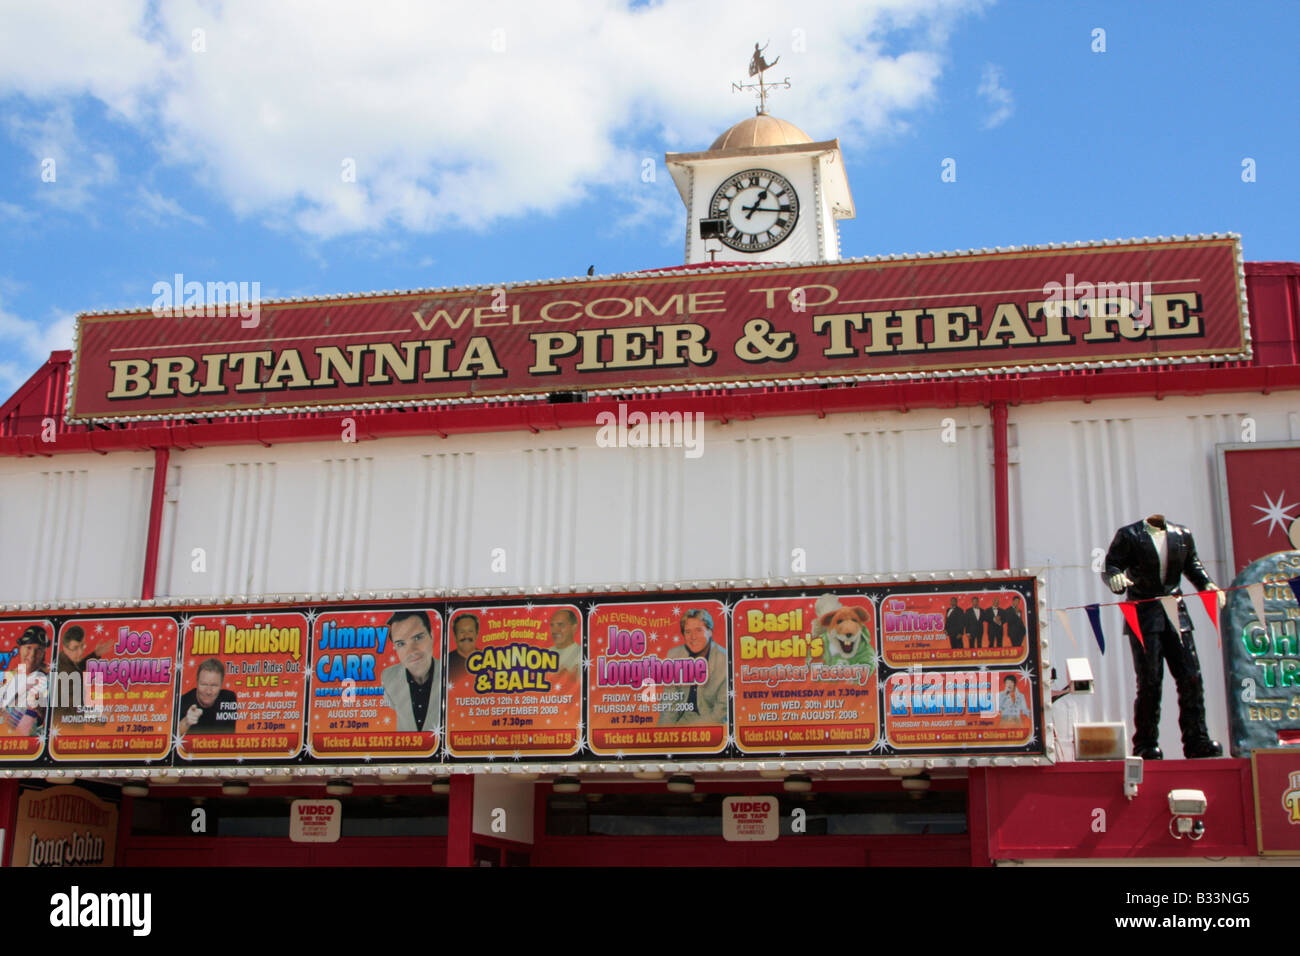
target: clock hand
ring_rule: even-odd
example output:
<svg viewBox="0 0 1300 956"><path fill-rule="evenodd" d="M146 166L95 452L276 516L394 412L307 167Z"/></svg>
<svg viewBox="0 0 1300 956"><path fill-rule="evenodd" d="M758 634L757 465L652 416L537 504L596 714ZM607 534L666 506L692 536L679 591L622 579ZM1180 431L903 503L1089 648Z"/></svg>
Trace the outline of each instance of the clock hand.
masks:
<svg viewBox="0 0 1300 956"><path fill-rule="evenodd" d="M781 208L772 208L762 207L756 204L755 206L747 207L742 206L742 209L747 211L746 219L752 218L752 211L781 212Z"/></svg>
<svg viewBox="0 0 1300 956"><path fill-rule="evenodd" d="M754 207L741 207L744 209L748 209L746 220L752 217L753 212L758 206L766 198L768 194L766 189L763 189L756 198Z"/></svg>

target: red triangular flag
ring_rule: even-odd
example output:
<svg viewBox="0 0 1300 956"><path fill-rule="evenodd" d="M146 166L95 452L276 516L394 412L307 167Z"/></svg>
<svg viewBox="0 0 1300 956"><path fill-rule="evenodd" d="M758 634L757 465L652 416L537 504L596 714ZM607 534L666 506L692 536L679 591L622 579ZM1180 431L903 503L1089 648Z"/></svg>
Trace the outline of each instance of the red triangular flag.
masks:
<svg viewBox="0 0 1300 956"><path fill-rule="evenodd" d="M1136 635L1140 645L1145 649L1145 645L1143 637L1138 621L1136 610L1136 602L1120 602L1119 606L1123 615L1130 627L1133 633Z"/></svg>
<svg viewBox="0 0 1300 956"><path fill-rule="evenodd" d="M1197 592L1214 627L1217 634L1219 631L1219 607L1218 603L1219 591L1212 590ZM1219 645L1221 648L1221 634L1219 634Z"/></svg>

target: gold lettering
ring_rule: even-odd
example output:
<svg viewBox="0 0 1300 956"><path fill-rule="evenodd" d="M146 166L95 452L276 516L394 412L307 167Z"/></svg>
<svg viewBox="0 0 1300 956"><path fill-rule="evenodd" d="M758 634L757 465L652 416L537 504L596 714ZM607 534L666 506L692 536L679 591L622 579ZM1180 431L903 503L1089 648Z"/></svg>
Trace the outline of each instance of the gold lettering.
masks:
<svg viewBox="0 0 1300 956"><path fill-rule="evenodd" d="M474 309L474 318L473 323L475 327L500 327L509 324L506 319L504 310L493 309L489 307L479 307ZM485 320L485 315L501 319L499 321L493 322Z"/></svg>
<svg viewBox="0 0 1300 956"><path fill-rule="evenodd" d="M934 340L928 347L933 350L942 350L969 347L978 345L978 330L970 328L971 323L975 321L977 307L972 305L933 309ZM954 340L954 333L960 337Z"/></svg>
<svg viewBox="0 0 1300 956"><path fill-rule="evenodd" d="M647 353L647 336L653 336L655 331L654 326L634 326L611 329L609 333L612 342L611 357L607 367L614 368L626 368L656 366L656 356L652 353Z"/></svg>
<svg viewBox="0 0 1300 956"><path fill-rule="evenodd" d="M753 294L761 293L765 294L765 303L764 308L769 310L775 308L775 293L782 292L787 292L794 287L791 286L783 286L779 287L766 287L750 289L749 291Z"/></svg>
<svg viewBox="0 0 1300 956"><path fill-rule="evenodd" d="M473 378L500 377L506 374L497 362L489 338L476 336L471 338L467 344L465 354L452 377L457 378Z"/></svg>
<svg viewBox="0 0 1300 956"><path fill-rule="evenodd" d="M889 312L862 313L863 318L867 320L870 332L871 344L863 347L862 351L865 355L892 352L918 351L926 347L919 341L919 319L922 314L926 314L922 308ZM898 340L896 345L890 343L889 339L896 336ZM890 322L891 317L897 322Z"/></svg>
<svg viewBox="0 0 1300 956"><path fill-rule="evenodd" d="M155 370L155 385L149 394L153 396L181 394L182 395L191 395L198 391L199 386L193 380L192 374L197 364L194 359L184 356L155 358L153 362ZM173 380L177 381L174 388L171 384Z"/></svg>
<svg viewBox="0 0 1300 956"><path fill-rule="evenodd" d="M688 312L692 314L704 312L722 312L726 311L725 304L721 298L725 296L725 290L719 290L710 292L690 293L688 299ZM718 308L705 308L714 305ZM716 301L711 301L716 297Z"/></svg>
<svg viewBox="0 0 1300 956"><path fill-rule="evenodd" d="M813 329L816 334L823 334L826 329L830 331L830 344L822 353L824 357L831 358L852 357L857 354L856 349L849 344L848 330L863 331L862 313L841 313L839 314L817 315L813 316Z"/></svg>
<svg viewBox="0 0 1300 956"><path fill-rule="evenodd" d="M600 340L603 335L602 329L584 329L577 333L582 342L582 360L576 367L576 371L589 371L602 369L606 366L600 359Z"/></svg>
<svg viewBox="0 0 1300 956"><path fill-rule="evenodd" d="M715 352L707 347L708 329L701 325L689 323L655 327L662 340L661 356L658 366L677 366L689 363L699 366L709 366L715 359ZM682 356L683 348L687 352L687 356Z"/></svg>
<svg viewBox="0 0 1300 956"><path fill-rule="evenodd" d="M529 369L530 374L557 374L560 368L553 362L554 357L563 357L573 354L578 348L577 336L569 332L556 332L554 333L534 333L528 337L534 343L535 357L534 363ZM544 316L545 306L542 311Z"/></svg>
<svg viewBox="0 0 1300 956"><path fill-rule="evenodd" d="M246 391L261 390L263 385L258 381L259 367L260 363L265 362L269 363L275 354L271 351L256 351L231 353L228 358L228 366L233 371L243 367L240 383L235 387L235 391Z"/></svg>
<svg viewBox="0 0 1300 956"><path fill-rule="evenodd" d="M997 306L989 328L981 341L981 347L992 347L1008 345L1023 345L1035 343L1035 338L1015 304L1005 303ZM1002 339L1006 334L1010 336L1009 340Z"/></svg>
<svg viewBox="0 0 1300 956"><path fill-rule="evenodd" d="M626 316L632 311L633 303L627 299L611 297L592 300L586 305L585 313L588 317L600 319L618 319ZM596 311L595 307L601 303L618 303L622 310L612 314L602 314Z"/></svg>
<svg viewBox="0 0 1300 956"><path fill-rule="evenodd" d="M454 330L458 330L464 323L472 310L469 308L465 308L460 311L459 319L454 320L446 310L438 310L426 321L422 311L414 311L413 315L417 323L423 331L430 331L440 319L447 324Z"/></svg>
<svg viewBox="0 0 1300 956"><path fill-rule="evenodd" d="M1073 335L1064 330L1066 312L1062 301L1032 301L1027 304L1028 314L1034 321L1044 320L1047 332L1036 340L1040 345L1057 344L1073 344L1075 340Z"/></svg>
<svg viewBox="0 0 1300 956"><path fill-rule="evenodd" d="M427 340L423 343L429 353L429 369L422 378L427 381L436 380L444 380L450 378L450 374L447 370L447 352L453 340L447 339L439 339L437 340Z"/></svg>
<svg viewBox="0 0 1300 956"><path fill-rule="evenodd" d="M144 359L111 360L110 365L114 374L114 385L107 395L108 399L135 398L147 395L150 388L150 382L147 374L151 363Z"/></svg>
<svg viewBox="0 0 1300 956"><path fill-rule="evenodd" d="M571 322L578 318L582 312L582 308L581 303L575 302L568 300L559 300L547 303L541 308L540 313L541 319L545 321L556 322ZM566 317L562 317L552 318L550 313L553 307L565 305L573 306L577 311Z"/></svg>
<svg viewBox="0 0 1300 956"><path fill-rule="evenodd" d="M635 297L635 316L639 318L645 312L650 312L657 316L663 316L673 309L673 314L678 315L684 314L683 303L683 297L680 293L669 297L665 303L662 310L656 309L652 301L644 296Z"/></svg>
<svg viewBox="0 0 1300 956"><path fill-rule="evenodd" d="M367 347L363 345L351 345L347 347L350 358L345 361L342 350L333 346L316 348L315 351L320 363L319 374L312 384L316 385L330 385L336 382L347 385L359 385L364 367L364 357Z"/></svg>
<svg viewBox="0 0 1300 956"><path fill-rule="evenodd" d="M367 379L367 384L384 383L393 381L387 370L392 368L398 382L408 382L416 380L417 360L417 352L422 343L418 341L408 341L400 343L405 355L400 357L396 348L392 343L378 343L371 346L374 354L374 372Z"/></svg>
<svg viewBox="0 0 1300 956"><path fill-rule="evenodd" d="M202 355L205 366L205 385L199 390L199 394L225 393L226 388L222 378L221 368L222 364L228 357L228 353L214 353Z"/></svg>
<svg viewBox="0 0 1300 956"><path fill-rule="evenodd" d="M1148 297L1152 313L1152 336L1157 337L1201 334L1200 296L1195 293L1172 293L1170 294L1152 295Z"/></svg>
<svg viewBox="0 0 1300 956"><path fill-rule="evenodd" d="M276 389L287 386L280 380L288 376L291 380L286 385L290 388L301 388L310 387L311 383L305 371L299 351L293 349L287 349L282 353L266 383L266 389Z"/></svg>

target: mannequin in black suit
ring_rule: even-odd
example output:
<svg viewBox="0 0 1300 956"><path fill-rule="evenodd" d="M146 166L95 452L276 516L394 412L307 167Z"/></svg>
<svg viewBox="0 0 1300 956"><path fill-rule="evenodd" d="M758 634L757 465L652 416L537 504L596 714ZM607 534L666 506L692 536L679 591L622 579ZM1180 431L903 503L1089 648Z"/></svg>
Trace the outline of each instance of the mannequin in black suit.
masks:
<svg viewBox="0 0 1300 956"><path fill-rule="evenodd" d="M1133 754L1146 759L1160 759L1163 755L1158 745L1160 706L1165 663L1174 677L1178 689L1180 726L1184 755L1189 758L1222 756L1222 747L1209 737L1206 720L1202 674L1192 634L1192 625L1178 587L1183 575L1200 591L1217 590L1197 555L1191 531L1165 520L1164 515L1156 514L1121 528L1116 533L1107 554L1102 578L1114 594L1127 593L1128 600L1137 602L1137 616L1144 643L1125 625L1133 655L1137 682L1134 718ZM1173 628L1160 601L1149 599L1178 594L1178 629ZM1219 593L1220 607L1226 597Z"/></svg>

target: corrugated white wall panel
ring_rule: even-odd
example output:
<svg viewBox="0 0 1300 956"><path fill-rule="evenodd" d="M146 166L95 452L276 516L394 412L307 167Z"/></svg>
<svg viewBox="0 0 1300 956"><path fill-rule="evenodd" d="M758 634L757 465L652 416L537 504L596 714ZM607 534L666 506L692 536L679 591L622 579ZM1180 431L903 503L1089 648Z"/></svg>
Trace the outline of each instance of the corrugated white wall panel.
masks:
<svg viewBox="0 0 1300 956"><path fill-rule="evenodd" d="M1105 588L1096 569L1118 528L1156 512L1192 529L1201 558L1215 583L1228 587L1218 516L1214 445L1239 440L1241 419L1253 414L1262 427L1285 428L1283 411L1267 400L1225 397L1201 400L1177 399L1040 406L1012 409L1022 459L1017 471L1021 520L1012 564L1045 567L1051 608L1120 601ZM1118 607L1100 610L1107 653L1099 652L1084 610L1066 611L1078 646L1074 648L1052 614L1048 618L1053 663L1064 680L1066 657L1089 656L1097 679L1094 696L1063 699L1059 727L1064 738L1073 720L1126 721L1131 736L1135 684L1131 657ZM1221 741L1227 738L1226 702L1218 637L1198 599L1188 601L1205 681L1209 730ZM1172 677L1165 676L1160 739L1168 757L1181 756L1176 689ZM1066 754L1072 754L1072 740L1061 740Z"/></svg>
<svg viewBox="0 0 1300 956"><path fill-rule="evenodd" d="M0 602L31 602L102 597L139 597L152 477L152 455L125 455L108 458L90 455L4 461L0 468Z"/></svg>

